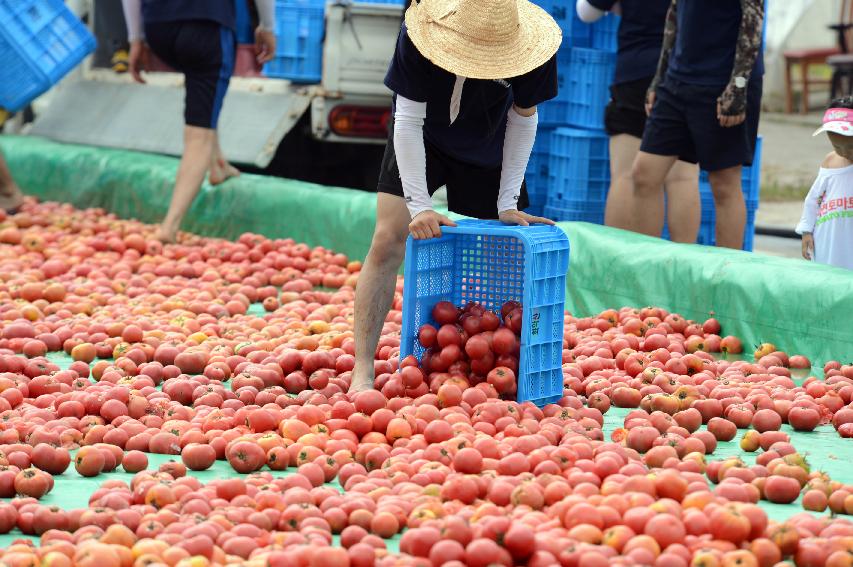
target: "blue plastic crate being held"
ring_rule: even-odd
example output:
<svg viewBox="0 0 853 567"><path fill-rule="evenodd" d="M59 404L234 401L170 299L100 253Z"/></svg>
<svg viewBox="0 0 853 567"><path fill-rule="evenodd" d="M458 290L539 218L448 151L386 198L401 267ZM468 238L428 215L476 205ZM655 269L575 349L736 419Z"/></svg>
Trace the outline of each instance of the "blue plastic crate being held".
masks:
<svg viewBox="0 0 853 567"><path fill-rule="evenodd" d="M424 351L417 340L418 329L425 323L434 323L431 316L432 307L439 301L450 301L459 307L471 301L478 302L488 309L499 311L503 303L510 300L520 301L524 305L518 379L517 401L531 401L540 406L560 400L563 390L562 363L562 347L566 278L569 262L569 243L566 234L558 227L542 225L527 227L508 226L496 221L463 220L455 227L442 227L442 237L428 240L408 240L404 273L403 322L401 341L401 358L413 354L420 358Z"/></svg>
<svg viewBox="0 0 853 567"><path fill-rule="evenodd" d="M564 201L582 200L592 203L601 203L603 208L609 189L610 181L609 138L603 130L587 130L571 128L557 128L551 136L550 148L549 172L551 183L546 202L547 206L566 209Z"/></svg>
<svg viewBox="0 0 853 567"><path fill-rule="evenodd" d="M569 85L568 123L574 126L585 128L600 129L604 127L604 110L610 98L609 89L615 71L616 53L574 47L571 51Z"/></svg>
<svg viewBox="0 0 853 567"><path fill-rule="evenodd" d="M320 81L322 73L322 55L324 28L324 2L319 0L276 0L276 57L264 66L264 73L269 77L286 79L296 82L310 83Z"/></svg>
<svg viewBox="0 0 853 567"><path fill-rule="evenodd" d="M17 111L54 85L96 48L96 40L78 18L67 8L62 0L0 0L0 106L11 111Z"/></svg>

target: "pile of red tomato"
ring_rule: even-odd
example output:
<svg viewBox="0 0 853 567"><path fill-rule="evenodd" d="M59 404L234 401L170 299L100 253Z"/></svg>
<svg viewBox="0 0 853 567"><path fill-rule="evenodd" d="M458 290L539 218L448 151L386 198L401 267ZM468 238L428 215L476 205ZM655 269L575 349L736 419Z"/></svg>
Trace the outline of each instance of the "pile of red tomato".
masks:
<svg viewBox="0 0 853 567"><path fill-rule="evenodd" d="M0 502L0 532L20 531L20 540L0 551L3 565L128 567L138 565L197 567L230 564L313 567L390 565L425 566L548 565L768 566L787 561L802 565L853 565L853 485L810 468L808 447L795 447L781 425L808 432L830 422L842 438L853 435L853 366L827 362L822 379L811 377L798 386L790 371L811 364L765 343L747 360L728 360L743 347L712 318L698 324L658 308L608 310L594 317L566 317L563 341L564 397L543 408L514 401L523 306L509 301L495 314L479 305L438 304L417 336L425 356L399 360L401 300L398 292L375 356L376 390L347 395L354 362L353 301L360 265L328 250L247 234L233 242L187 236L181 244L162 247L146 225L53 203L29 203L20 214L0 219L0 497L13 499ZM132 477L105 476L86 508L67 510L46 503L71 474L97 478L120 469ZM796 513L783 523L770 521L759 502L792 503L802 496L800 507L817 514L829 509L836 517ZM760 451L752 464L741 458L713 459L718 444L738 438L743 454ZM227 462L235 477L204 482L193 476L219 461ZM614 406L631 410L605 435L605 416ZM44 356L62 350L75 361L64 369ZM172 460L150 471L151 453L171 455ZM386 542L399 535L399 552Z"/></svg>

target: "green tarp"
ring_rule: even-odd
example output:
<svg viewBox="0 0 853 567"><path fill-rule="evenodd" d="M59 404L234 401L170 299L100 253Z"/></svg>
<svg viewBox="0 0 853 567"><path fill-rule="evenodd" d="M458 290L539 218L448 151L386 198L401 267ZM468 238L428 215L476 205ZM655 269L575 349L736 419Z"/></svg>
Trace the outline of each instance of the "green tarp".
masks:
<svg viewBox="0 0 853 567"><path fill-rule="evenodd" d="M841 270L755 254L674 244L617 230L580 223L561 223L571 242L571 264L568 281L568 309L577 315L591 315L609 307L658 305L700 321L712 313L722 322L725 333L740 336L746 346L768 340L791 352L803 353L820 362L830 359L853 361L853 274ZM375 197L368 193L253 175L244 175L217 187L204 186L183 228L200 234L233 238L246 231L274 237L290 237L309 244L327 246L355 258L363 258L369 246L375 218ZM178 160L172 158L115 150L65 145L28 137L0 137L0 144L15 177L26 192L45 199L69 202L79 207L101 207L122 217L157 222L165 213ZM809 434L792 434L794 445L808 452L812 465L849 484L850 442L840 438L829 426ZM57 479L57 487L43 502L68 508L84 506L97 484L109 478L129 478L121 472L86 480L70 470ZM771 516L780 520L802 509L797 505L783 506L761 503ZM226 463L217 463L213 469L197 475L203 480L234 474ZM625 411L614 409L606 415L606 433L621 425ZM736 441L720 444L714 458L741 454ZM1 548L21 534L0 536ZM165 456L149 456L152 466L170 458ZM64 355L54 357L62 364Z"/></svg>
<svg viewBox="0 0 853 567"><path fill-rule="evenodd" d="M577 315L591 315L611 307L657 305L701 321L712 313L722 321L724 333L739 336L747 347L769 340L784 350L807 355L822 365L828 359L853 360L853 272L792 260L698 246L679 245L614 229L581 223L560 223L570 237L571 253L567 308ZM217 187L204 186L183 227L203 235L233 238L246 231L274 237L290 237L309 244L327 246L355 258L363 258L368 249L375 221L375 196L371 193L246 174ZM102 207L121 216L155 223L165 214L178 161L174 158L117 150L59 144L36 137L0 137L0 145L17 180L26 191L41 198L70 202L79 207Z"/></svg>

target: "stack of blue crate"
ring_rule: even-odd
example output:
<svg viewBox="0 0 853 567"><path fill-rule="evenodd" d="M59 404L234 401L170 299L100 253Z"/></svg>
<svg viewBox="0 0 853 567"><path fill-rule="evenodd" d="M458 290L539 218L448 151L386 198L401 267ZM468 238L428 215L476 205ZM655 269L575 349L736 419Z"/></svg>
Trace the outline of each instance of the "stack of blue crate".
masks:
<svg viewBox="0 0 853 567"><path fill-rule="evenodd" d="M526 177L531 203L530 212L547 216L556 220L577 220L602 223L609 182L609 158L607 138L603 130L604 110L609 100L609 87L614 74L619 18L609 14L591 26L577 19L574 0L538 0L537 4L551 14L563 30L563 42L557 55L558 69L558 96L539 106L539 130L527 171Z"/></svg>
<svg viewBox="0 0 853 567"><path fill-rule="evenodd" d="M285 79L300 83L312 83L321 81L325 0L276 0L275 5L276 49L275 58L264 66L264 74L269 77Z"/></svg>

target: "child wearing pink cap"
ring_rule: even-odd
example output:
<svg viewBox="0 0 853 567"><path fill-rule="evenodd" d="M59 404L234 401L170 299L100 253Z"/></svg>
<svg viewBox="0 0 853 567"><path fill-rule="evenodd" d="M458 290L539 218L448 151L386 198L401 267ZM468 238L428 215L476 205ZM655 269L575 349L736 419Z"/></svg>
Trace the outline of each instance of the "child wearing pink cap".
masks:
<svg viewBox="0 0 853 567"><path fill-rule="evenodd" d="M822 164L817 177L805 200L802 217L795 231L802 236L802 254L805 259L853 270L853 97L847 96L833 101L824 116L822 125L813 135L826 132L834 150L827 155Z"/></svg>

